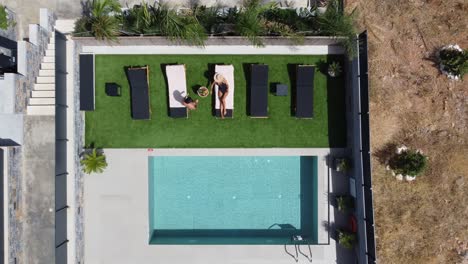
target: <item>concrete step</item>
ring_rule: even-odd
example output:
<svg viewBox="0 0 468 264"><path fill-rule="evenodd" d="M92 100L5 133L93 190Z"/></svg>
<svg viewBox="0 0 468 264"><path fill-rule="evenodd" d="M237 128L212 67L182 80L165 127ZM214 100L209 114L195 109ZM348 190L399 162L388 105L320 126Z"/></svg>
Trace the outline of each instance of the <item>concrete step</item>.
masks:
<svg viewBox="0 0 468 264"><path fill-rule="evenodd" d="M30 98L29 101L29 105L55 105L55 98Z"/></svg>
<svg viewBox="0 0 468 264"><path fill-rule="evenodd" d="M55 63L55 56L45 56L47 57L43 57L43 61L41 62L50 63Z"/></svg>
<svg viewBox="0 0 468 264"><path fill-rule="evenodd" d="M36 78L36 83L40 84L41 83L47 83L54 84L55 82L55 76L39 76L37 77Z"/></svg>
<svg viewBox="0 0 468 264"><path fill-rule="evenodd" d="M34 98L54 98L55 96L55 90L51 91L52 90L32 90L31 93L31 97Z"/></svg>
<svg viewBox="0 0 468 264"><path fill-rule="evenodd" d="M55 50L55 43L49 43L47 47L48 50Z"/></svg>
<svg viewBox="0 0 468 264"><path fill-rule="evenodd" d="M39 70L39 76L50 76L54 77L55 75L55 70L41 70L43 69Z"/></svg>
<svg viewBox="0 0 468 264"><path fill-rule="evenodd" d="M54 63L45 62L41 63L41 69L48 70L55 70L55 63Z"/></svg>
<svg viewBox="0 0 468 264"><path fill-rule="evenodd" d="M55 33L54 31L49 39L49 44L55 44Z"/></svg>
<svg viewBox="0 0 468 264"><path fill-rule="evenodd" d="M55 56L55 50L53 49L50 49L46 50L45 56L47 57L48 56Z"/></svg>
<svg viewBox="0 0 468 264"><path fill-rule="evenodd" d="M34 84L33 90L36 91L55 91L55 84L45 83L47 84L36 84L38 83Z"/></svg>
<svg viewBox="0 0 468 264"><path fill-rule="evenodd" d="M32 106L27 106L27 114L30 115L55 115L55 106L51 105L30 105Z"/></svg>

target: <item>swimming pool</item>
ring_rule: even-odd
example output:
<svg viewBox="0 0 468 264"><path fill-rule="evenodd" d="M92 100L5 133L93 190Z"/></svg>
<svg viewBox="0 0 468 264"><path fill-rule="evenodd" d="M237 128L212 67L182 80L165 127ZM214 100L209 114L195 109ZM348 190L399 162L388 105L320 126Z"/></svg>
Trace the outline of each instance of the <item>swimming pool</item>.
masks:
<svg viewBox="0 0 468 264"><path fill-rule="evenodd" d="M282 244L289 243L293 235L301 235L310 243L317 243L317 156L218 156L214 157L200 156L159 156L149 158L149 208L150 244Z"/></svg>

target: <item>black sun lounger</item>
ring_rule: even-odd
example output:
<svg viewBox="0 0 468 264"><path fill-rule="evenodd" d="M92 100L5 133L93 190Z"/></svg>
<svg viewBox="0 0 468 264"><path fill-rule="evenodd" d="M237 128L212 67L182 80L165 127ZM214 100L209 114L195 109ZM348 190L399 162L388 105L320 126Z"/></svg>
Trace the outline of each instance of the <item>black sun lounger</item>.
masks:
<svg viewBox="0 0 468 264"><path fill-rule="evenodd" d="M94 54L80 54L79 57L80 81L80 110L85 111L91 111L95 110L95 80L94 76L95 72L94 61Z"/></svg>
<svg viewBox="0 0 468 264"><path fill-rule="evenodd" d="M132 118L138 120L146 120L150 119L150 111L149 88L148 67L147 66L143 67L136 67L127 69L127 76L130 84L131 94L131 104Z"/></svg>
<svg viewBox="0 0 468 264"><path fill-rule="evenodd" d="M313 118L313 99L314 79L314 75L315 67L308 65L298 65L296 71L296 103L295 114L297 118Z"/></svg>
<svg viewBox="0 0 468 264"><path fill-rule="evenodd" d="M268 117L268 65L253 64L251 65L250 99L250 116L258 118L264 117Z"/></svg>

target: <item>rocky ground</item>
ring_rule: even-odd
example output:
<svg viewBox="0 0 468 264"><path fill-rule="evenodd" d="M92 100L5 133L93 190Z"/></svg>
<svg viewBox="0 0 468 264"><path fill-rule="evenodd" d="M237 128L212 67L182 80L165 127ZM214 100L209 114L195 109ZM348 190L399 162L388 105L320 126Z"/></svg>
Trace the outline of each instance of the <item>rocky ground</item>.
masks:
<svg viewBox="0 0 468 264"><path fill-rule="evenodd" d="M434 62L434 52L443 45L457 43L463 48L468 49L468 0L346 0L346 7L349 12L355 10L360 28L368 30L369 42L371 121L376 232L379 263L468 263L468 75L461 81L453 81L441 74ZM410 147L421 149L429 156L430 167L415 182L409 183L397 181L385 169L384 162L389 151L393 151L394 146L402 143Z"/></svg>

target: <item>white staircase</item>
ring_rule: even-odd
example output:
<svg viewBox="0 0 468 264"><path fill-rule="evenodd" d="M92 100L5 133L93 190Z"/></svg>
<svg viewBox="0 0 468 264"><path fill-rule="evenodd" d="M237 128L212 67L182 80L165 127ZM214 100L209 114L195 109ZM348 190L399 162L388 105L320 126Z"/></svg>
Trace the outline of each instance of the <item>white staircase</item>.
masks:
<svg viewBox="0 0 468 264"><path fill-rule="evenodd" d="M36 80L28 102L27 111L27 115L55 115L55 33L53 32L48 45L40 67L39 74L36 78Z"/></svg>

